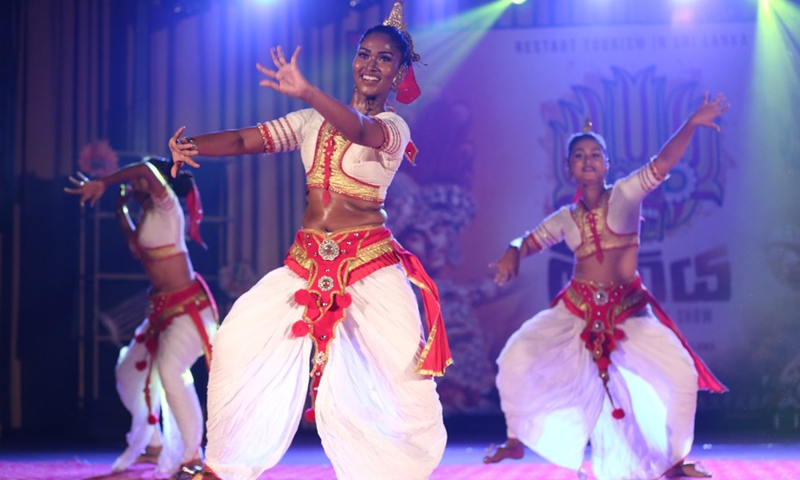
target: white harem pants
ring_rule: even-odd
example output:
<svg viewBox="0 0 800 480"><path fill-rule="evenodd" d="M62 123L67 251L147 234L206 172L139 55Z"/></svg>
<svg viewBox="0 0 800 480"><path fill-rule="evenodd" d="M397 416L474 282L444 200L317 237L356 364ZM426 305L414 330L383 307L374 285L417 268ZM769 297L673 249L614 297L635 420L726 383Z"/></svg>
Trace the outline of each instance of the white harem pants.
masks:
<svg viewBox="0 0 800 480"><path fill-rule="evenodd" d="M144 392L149 369L139 370L136 363L147 360L149 367L150 357L144 344L133 339L128 346L121 349L116 369L117 389L122 402L132 416L131 428L126 437L129 446L117 459L111 468L115 471L123 471L135 461L147 446L163 445L156 472L174 474L182 463L196 458L202 441L203 427L202 413L190 368L204 354L201 336L190 316L185 314L173 318L167 329L159 333L158 345L149 384L152 412L163 420L163 439L159 426L148 423L149 412ZM217 325L213 310L209 307L199 312L209 338L213 338ZM146 320L136 329L136 335L145 331L150 323Z"/></svg>
<svg viewBox="0 0 800 480"><path fill-rule="evenodd" d="M659 322L648 306L642 316L629 317L620 326L627 336L611 354L608 387L616 406L625 410L625 417L619 420L612 417L612 408L591 353L579 337L586 322L569 312L562 301L554 307L541 312L526 322L511 336L497 361L499 368L497 384L510 438L517 438L528 447L552 463L574 470L580 469L587 444L591 440L593 471L598 480L643 480L656 479L672 466L682 461L692 448L698 379L692 359L673 332Z"/></svg>
<svg viewBox="0 0 800 480"><path fill-rule="evenodd" d="M353 300L344 320L336 327L315 404L316 425L324 450L340 480L427 479L443 455L446 439L441 407L434 380L415 372L421 349L421 322L416 300L408 280L398 265L380 269L347 288ZM301 319L304 308L294 301L294 293L307 283L285 266L268 274L237 300L214 339L208 392L207 465L224 480L254 480L265 470L276 465L288 448L298 427L308 392L312 340L309 336L293 337L291 325Z"/></svg>

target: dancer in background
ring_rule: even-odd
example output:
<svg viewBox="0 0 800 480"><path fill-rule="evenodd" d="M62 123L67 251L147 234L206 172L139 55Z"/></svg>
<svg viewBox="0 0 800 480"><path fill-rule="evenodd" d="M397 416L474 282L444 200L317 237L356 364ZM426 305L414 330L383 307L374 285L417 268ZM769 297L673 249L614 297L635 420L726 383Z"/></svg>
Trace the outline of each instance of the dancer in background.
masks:
<svg viewBox="0 0 800 480"><path fill-rule="evenodd" d="M514 240L499 260L491 265L496 269L496 282L501 285L517 277L520 260L564 240L576 256L572 280L553 301L552 307L537 314L512 335L497 360L499 371L496 381L507 426L508 439L502 446L491 446L484 463L523 458L525 445L554 464L577 471L580 477L584 451L590 441L594 474L599 480L711 476L685 460L693 443L697 388L719 393L726 390L693 352L683 336L643 285L638 272L639 230L643 197L657 188L682 157L697 127L719 128L713 121L730 107L721 93L710 101L707 93L703 102L649 162L609 187L605 182L609 166L604 138L586 129L568 140L568 167L579 186L579 199L552 214L533 230Z"/></svg>
<svg viewBox="0 0 800 480"><path fill-rule="evenodd" d="M180 128L169 142L175 163L197 166L194 156L225 156L300 150L307 181L307 204L300 229L282 267L272 271L237 300L215 339L208 394L208 437L206 469L193 477L253 480L277 463L286 452L299 425L309 385L312 405L305 418L316 423L322 444L339 479L427 479L442 457L447 438L433 376L440 376L451 362L439 305L437 288L415 257L400 247L384 224L386 217L383 207L386 192L406 152L413 154L407 122L387 107L387 96L395 89L399 101L410 102L420 93L413 78L412 62L419 60L402 20L402 2L396 2L389 20L364 32L351 68L356 89L349 104L341 103L308 83L298 68L299 46L288 61L280 47L270 52L276 70L257 66L267 78L260 84L311 106L253 127L186 137ZM409 280L421 289L427 320L427 340L423 334L418 307Z"/></svg>
<svg viewBox="0 0 800 480"><path fill-rule="evenodd" d="M156 472L173 475L180 472L183 467L193 468L202 466L203 417L190 369L201 355L210 363L210 340L217 329L218 315L214 300L203 279L193 270L185 239L185 219L178 197L186 197L190 218L190 235L201 244L199 225L202 215L199 193L191 175L183 173L175 178L170 177L171 162L151 156L139 163L129 165L105 177L91 180L80 173L70 179L76 188L64 189L69 193L81 196L81 206L87 201L94 206L111 184L122 184L117 204L117 215L127 243L132 253L141 263L151 284L147 317L136 330L134 340L121 350L116 370L117 389L123 403L132 415L131 431L127 434L128 448L117 458L112 467L115 472L124 471L134 463L148 462L157 464ZM126 205L132 199L141 205L144 213L136 225L131 219ZM132 189L124 188L128 182ZM167 404L161 403L162 395Z"/></svg>

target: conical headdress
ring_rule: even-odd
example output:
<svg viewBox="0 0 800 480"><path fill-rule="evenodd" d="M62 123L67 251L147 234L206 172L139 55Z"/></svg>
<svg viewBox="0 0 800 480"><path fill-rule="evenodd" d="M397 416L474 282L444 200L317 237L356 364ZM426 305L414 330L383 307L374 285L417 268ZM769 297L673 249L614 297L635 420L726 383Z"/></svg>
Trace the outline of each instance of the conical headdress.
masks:
<svg viewBox="0 0 800 480"><path fill-rule="evenodd" d="M403 21L403 4L402 0L397 0L394 4L389 16L383 23L385 25L392 26L403 32L407 31L407 26Z"/></svg>
<svg viewBox="0 0 800 480"><path fill-rule="evenodd" d="M388 18L383 23L383 25L391 26L397 28L403 35L406 39L409 45L409 56L412 62L416 62L420 60L420 56L414 51L413 40L407 30L407 25L404 21L403 10L403 0L396 0L390 13Z"/></svg>

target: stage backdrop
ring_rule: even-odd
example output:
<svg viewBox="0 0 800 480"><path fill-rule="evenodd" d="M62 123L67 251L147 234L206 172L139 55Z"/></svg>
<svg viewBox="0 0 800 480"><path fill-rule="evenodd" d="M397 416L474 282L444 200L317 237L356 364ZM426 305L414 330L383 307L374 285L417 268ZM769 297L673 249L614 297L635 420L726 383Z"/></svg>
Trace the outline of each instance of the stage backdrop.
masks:
<svg viewBox="0 0 800 480"><path fill-rule="evenodd" d="M798 313L800 309L796 246L800 202L785 177L797 174L785 158L767 158L766 137L751 119L762 111L752 105L770 86L752 81L756 35L754 23L681 26L616 26L585 28L513 29L488 31L450 72L442 69L454 63L453 33L425 34L417 46L428 66L416 69L424 91L422 103L400 111L409 118L419 151L418 166L405 165L389 193L390 222L400 241L420 255L439 283L456 364L439 384L448 414L498 412L494 380L494 361L510 334L549 302L570 277L572 256L564 244L524 261L520 278L509 287L495 288L487 265L500 256L510 240L531 228L575 194L564 165L565 141L590 115L595 129L608 140L612 181L646 162L702 101L704 93L724 92L733 107L720 120L721 133L701 128L667 181L644 201L640 269L646 285L671 314L696 351L732 391L724 395L701 394L700 408L736 415L798 407Z"/></svg>

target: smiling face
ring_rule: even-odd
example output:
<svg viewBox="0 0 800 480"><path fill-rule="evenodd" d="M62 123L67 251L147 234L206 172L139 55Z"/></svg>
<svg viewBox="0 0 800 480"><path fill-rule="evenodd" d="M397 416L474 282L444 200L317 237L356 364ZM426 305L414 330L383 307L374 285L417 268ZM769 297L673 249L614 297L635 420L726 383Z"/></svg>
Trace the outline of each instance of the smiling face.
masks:
<svg viewBox="0 0 800 480"><path fill-rule="evenodd" d="M388 95L395 77L401 69L402 54L388 35L380 32L374 32L363 38L359 46L356 56L353 62L353 70L355 85L355 103L366 98L372 98L382 103Z"/></svg>
<svg viewBox="0 0 800 480"><path fill-rule="evenodd" d="M570 172L579 184L590 184L603 183L609 168L608 159L603 148L600 143L593 138L587 137L576 140L570 150L568 159Z"/></svg>

